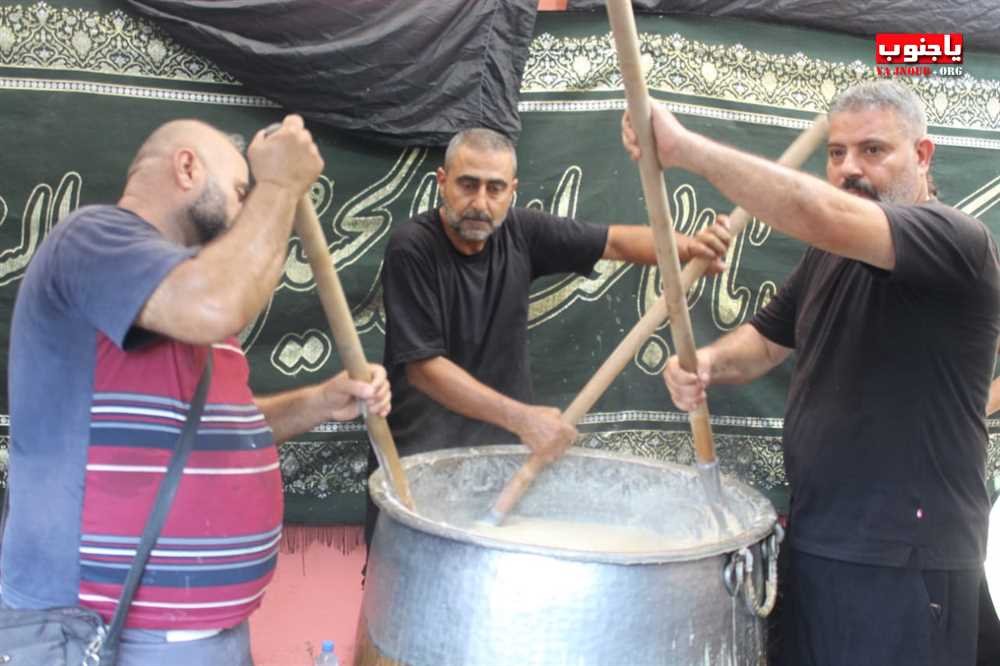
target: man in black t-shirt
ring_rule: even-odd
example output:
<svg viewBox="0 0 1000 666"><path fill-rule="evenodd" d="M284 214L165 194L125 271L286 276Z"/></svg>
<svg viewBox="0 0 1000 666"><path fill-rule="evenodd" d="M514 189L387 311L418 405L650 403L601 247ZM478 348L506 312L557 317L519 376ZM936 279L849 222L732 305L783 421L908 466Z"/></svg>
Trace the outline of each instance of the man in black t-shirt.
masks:
<svg viewBox="0 0 1000 666"><path fill-rule="evenodd" d="M970 666L975 663L978 599L989 505L985 482L986 442L985 409L1000 328L1000 271L997 247L984 224L934 200L929 194L927 176L934 150L919 99L907 88L889 81L856 85L831 103L826 182L718 144L685 129L661 106L652 117L661 165L679 166L706 177L729 198L777 229L812 245L780 291L751 322L699 351L697 373L681 371L676 358L669 360L664 375L675 404L688 411L703 402L710 383L749 383L797 352L786 408L783 440L786 472L791 486L789 577L782 609L785 664L853 665ZM639 152L626 118L622 136L633 157Z"/></svg>
<svg viewBox="0 0 1000 666"><path fill-rule="evenodd" d="M978 654L977 666L993 666L1000 663L1000 616L997 611L1000 606L1000 585L997 585L998 561L995 553L1000 552L1000 529L996 529L999 517L993 512L1000 512L1000 501L993 492L993 506L991 510L991 527L988 541L985 576L980 591L980 600ZM991 382L985 416L990 417L1000 410L1000 377Z"/></svg>
<svg viewBox="0 0 1000 666"><path fill-rule="evenodd" d="M382 279L387 324L384 361L389 373L394 403L389 422L401 455L453 447L519 441L552 459L560 455L576 436L576 430L560 420L560 409L533 404L526 335L530 281L545 275L569 272L587 275L599 259L620 260L649 265L657 263L651 231L647 225L592 225L530 209L510 207L517 186L515 149L507 138L488 129L470 129L455 135L446 150L445 165L436 172L442 206L412 218L394 230L386 250ZM695 237L675 236L682 262L699 255L712 260L712 273L721 272L729 238L724 220L702 231ZM373 526L373 505L369 504L369 537Z"/></svg>

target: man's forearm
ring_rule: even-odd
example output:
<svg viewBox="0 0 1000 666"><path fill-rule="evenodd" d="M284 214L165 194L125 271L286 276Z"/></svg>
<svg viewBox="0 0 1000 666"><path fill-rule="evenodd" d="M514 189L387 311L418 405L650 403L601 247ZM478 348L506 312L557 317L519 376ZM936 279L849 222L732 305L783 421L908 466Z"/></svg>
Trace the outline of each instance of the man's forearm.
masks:
<svg viewBox="0 0 1000 666"><path fill-rule="evenodd" d="M227 293L227 297L240 306L245 323L253 319L267 303L281 274L285 261L285 251L290 233L297 201L288 188L280 188L267 183L259 183L251 193L231 228L212 243L205 246L197 258L209 264L217 280L214 286Z"/></svg>
<svg viewBox="0 0 1000 666"><path fill-rule="evenodd" d="M1000 410L1000 376L996 379L994 379L990 386L986 412L986 416L989 416Z"/></svg>
<svg viewBox="0 0 1000 666"><path fill-rule="evenodd" d="M610 260L620 260L635 264L653 266L658 264L654 237L652 228L647 225L610 225L608 233L608 239L602 258ZM679 259L683 263L691 259L690 245L693 241L687 236L674 231L674 237Z"/></svg>
<svg viewBox="0 0 1000 666"><path fill-rule="evenodd" d="M264 396L254 395L254 401L266 419L274 434L275 442L279 444L294 436L308 431L326 420L329 415L329 409L322 395L322 384L315 384L300 388Z"/></svg>
<svg viewBox="0 0 1000 666"><path fill-rule="evenodd" d="M518 421L523 415L525 405L495 390L479 381L458 365L443 356L407 363L407 379L419 390L450 410L468 418L487 422L515 433L518 428Z"/></svg>
<svg viewBox="0 0 1000 666"><path fill-rule="evenodd" d="M185 342L203 344L220 341L236 333L250 322L266 304L281 273L295 205L294 195L287 189L263 183L250 195L232 228L204 246L197 256L178 265L160 284L143 307L137 320L140 326Z"/></svg>
<svg viewBox="0 0 1000 666"><path fill-rule="evenodd" d="M751 325L745 324L706 347L710 360L711 384L743 384L748 383L762 376L785 360L792 350L778 345L766 339Z"/></svg>
<svg viewBox="0 0 1000 666"><path fill-rule="evenodd" d="M647 225L611 225L608 229L608 238L602 259L617 260L643 265L656 265L657 260L652 229Z"/></svg>
<svg viewBox="0 0 1000 666"><path fill-rule="evenodd" d="M882 268L893 268L895 259L888 224L884 214L874 202L845 192L815 177L722 144L700 135L694 135L693 143L682 152L680 167L705 177L730 200L744 208L747 212L786 234L818 248L846 257L860 260Z"/></svg>

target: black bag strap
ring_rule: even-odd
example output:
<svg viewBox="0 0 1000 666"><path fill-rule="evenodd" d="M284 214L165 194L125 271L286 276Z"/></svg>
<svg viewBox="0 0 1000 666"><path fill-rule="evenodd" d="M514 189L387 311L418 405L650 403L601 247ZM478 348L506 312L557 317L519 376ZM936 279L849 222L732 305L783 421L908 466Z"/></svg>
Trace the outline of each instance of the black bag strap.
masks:
<svg viewBox="0 0 1000 666"><path fill-rule="evenodd" d="M2 551L3 536L4 536L7 517L9 510L9 497L10 493L9 486L9 465L8 468L8 472L7 481L4 490L4 499L2 511L0 514L0 551Z"/></svg>
<svg viewBox="0 0 1000 666"><path fill-rule="evenodd" d="M203 371L191 403L187 419L180 434L176 448L165 475L160 484L154 506L148 519L133 562L127 575L117 607L101 650L102 663L114 664L113 657L105 663L103 655L114 655L129 608L142 577L143 571L167 518L187 460L193 448L206 400L212 372L212 348L209 347Z"/></svg>

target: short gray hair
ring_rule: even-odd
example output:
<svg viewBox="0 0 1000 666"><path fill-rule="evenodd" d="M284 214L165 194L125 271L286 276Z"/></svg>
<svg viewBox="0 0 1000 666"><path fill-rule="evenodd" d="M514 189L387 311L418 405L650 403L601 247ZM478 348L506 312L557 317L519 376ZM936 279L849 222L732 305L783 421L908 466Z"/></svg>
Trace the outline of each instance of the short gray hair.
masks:
<svg viewBox="0 0 1000 666"><path fill-rule="evenodd" d="M247 145L246 138L242 134L236 133L227 133L226 136L238 151L242 154L246 155Z"/></svg>
<svg viewBox="0 0 1000 666"><path fill-rule="evenodd" d="M893 81L880 80L865 82L852 86L835 97L830 105L829 115L847 111L857 111L872 108L892 108L915 135L915 138L920 138L927 134L927 123L922 103L912 89Z"/></svg>
<svg viewBox="0 0 1000 666"><path fill-rule="evenodd" d="M491 151L505 151L510 153L512 157L513 171L515 176L517 172L517 160L515 147L511 140L503 134L487 128L469 128L459 132L449 141L445 154L445 170L451 163L460 147L465 146L476 150Z"/></svg>

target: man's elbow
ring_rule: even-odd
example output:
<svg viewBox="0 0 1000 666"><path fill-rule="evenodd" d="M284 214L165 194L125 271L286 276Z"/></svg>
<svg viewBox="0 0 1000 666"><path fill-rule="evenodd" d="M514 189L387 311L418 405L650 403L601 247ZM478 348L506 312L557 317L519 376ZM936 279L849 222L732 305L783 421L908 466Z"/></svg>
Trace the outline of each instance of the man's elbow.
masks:
<svg viewBox="0 0 1000 666"><path fill-rule="evenodd" d="M638 227L627 225L612 224L608 226L605 245L601 258L605 260L618 261L627 261L634 252L634 245L640 244L642 231L638 231Z"/></svg>
<svg viewBox="0 0 1000 666"><path fill-rule="evenodd" d="M240 304L232 302L224 303L209 302L204 305L202 316L202 323L208 330L207 334L215 341L220 341L235 335L250 323L260 313L247 311Z"/></svg>
<svg viewBox="0 0 1000 666"><path fill-rule="evenodd" d="M426 364L427 359L412 361L405 364L405 372L407 380L410 384L419 390L424 391L428 383L427 379Z"/></svg>
<svg viewBox="0 0 1000 666"><path fill-rule="evenodd" d="M166 331L161 331L170 337L190 344L205 345L221 342L235 335L247 325L253 318L246 313L242 313L238 307L231 303L221 302L214 299L204 299L188 307L186 312L173 319Z"/></svg>
<svg viewBox="0 0 1000 666"><path fill-rule="evenodd" d="M407 381L413 386L422 392L427 393L432 389L435 383L434 361L441 357L431 357L412 361L405 363L405 370Z"/></svg>
<svg viewBox="0 0 1000 666"><path fill-rule="evenodd" d="M621 253L611 233L609 233L601 257L602 259L616 261L621 259Z"/></svg>

